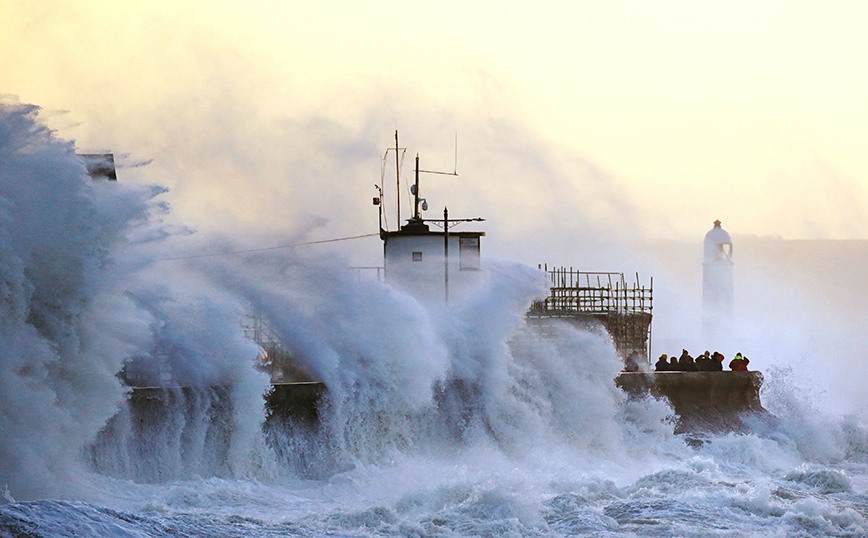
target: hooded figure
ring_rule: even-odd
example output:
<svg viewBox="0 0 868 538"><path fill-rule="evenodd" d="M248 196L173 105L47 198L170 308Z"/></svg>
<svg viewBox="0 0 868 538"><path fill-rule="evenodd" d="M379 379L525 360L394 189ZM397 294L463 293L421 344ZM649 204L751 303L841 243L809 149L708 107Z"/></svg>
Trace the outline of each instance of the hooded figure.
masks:
<svg viewBox="0 0 868 538"><path fill-rule="evenodd" d="M698 371L707 371L711 369L711 365L710 364L711 360L710 356L710 352L706 350L705 353L699 356L695 359L695 363Z"/></svg>
<svg viewBox="0 0 868 538"><path fill-rule="evenodd" d="M732 371L747 371L747 362L743 358L741 352L737 353L732 361L730 361L729 366Z"/></svg>
<svg viewBox="0 0 868 538"><path fill-rule="evenodd" d="M683 349L682 354L678 361L679 369L686 372L691 371L697 371L696 365L693 358L691 357L686 349Z"/></svg>

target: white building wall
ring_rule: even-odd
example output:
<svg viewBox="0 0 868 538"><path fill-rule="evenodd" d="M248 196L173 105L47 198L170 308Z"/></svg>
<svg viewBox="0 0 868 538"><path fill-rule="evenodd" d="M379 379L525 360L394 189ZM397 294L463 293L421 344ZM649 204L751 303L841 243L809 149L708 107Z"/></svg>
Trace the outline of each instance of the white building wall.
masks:
<svg viewBox="0 0 868 538"><path fill-rule="evenodd" d="M386 239L384 256L385 278L387 282L408 292L421 301L435 304L444 302L446 295L446 272L444 240L443 234L408 235L391 235ZM479 258L478 253L479 237L475 235L450 234L448 249L448 278L449 300L459 300L468 293L469 289L482 282L483 273L478 267ZM465 243L475 241L477 246L475 260L469 257L466 244L463 264L461 244L463 238Z"/></svg>

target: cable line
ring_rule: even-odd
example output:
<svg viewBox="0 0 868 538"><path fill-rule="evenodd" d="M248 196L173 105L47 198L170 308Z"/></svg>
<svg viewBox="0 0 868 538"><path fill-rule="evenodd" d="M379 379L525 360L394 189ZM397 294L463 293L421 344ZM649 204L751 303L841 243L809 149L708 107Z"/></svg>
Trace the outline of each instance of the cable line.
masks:
<svg viewBox="0 0 868 538"><path fill-rule="evenodd" d="M298 243L278 246L226 252L185 256L158 259L157 261L168 261L192 259L233 255L269 251L300 246L319 244L357 239L362 238L376 236L380 233L372 233L355 236Z"/></svg>

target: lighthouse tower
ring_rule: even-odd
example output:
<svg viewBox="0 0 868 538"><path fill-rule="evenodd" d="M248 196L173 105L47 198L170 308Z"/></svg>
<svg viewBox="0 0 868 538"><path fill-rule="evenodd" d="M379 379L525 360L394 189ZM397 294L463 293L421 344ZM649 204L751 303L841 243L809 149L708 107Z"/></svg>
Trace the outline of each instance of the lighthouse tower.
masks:
<svg viewBox="0 0 868 538"><path fill-rule="evenodd" d="M716 220L712 229L705 235L704 244L703 275L703 328L705 337L712 345L719 345L731 332L734 293L733 283L732 241L729 234L721 226L721 221Z"/></svg>

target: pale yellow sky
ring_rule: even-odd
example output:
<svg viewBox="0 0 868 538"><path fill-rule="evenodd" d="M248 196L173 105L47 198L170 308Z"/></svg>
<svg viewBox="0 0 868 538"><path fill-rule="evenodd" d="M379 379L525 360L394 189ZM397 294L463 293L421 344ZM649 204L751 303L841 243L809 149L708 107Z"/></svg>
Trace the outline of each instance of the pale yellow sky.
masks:
<svg viewBox="0 0 868 538"><path fill-rule="evenodd" d="M536 234L564 235L555 246L595 232L631 235L636 227L652 238L700 239L716 217L734 234L779 235L788 238L868 238L868 107L863 100L868 93L868 4L861 2L457 2L353 2L0 0L0 92L46 108L49 123L84 149L110 149L153 164L120 172L123 179L167 184L178 219L204 227L290 232L318 215L329 220L318 233L335 237L371 225L369 200L372 183L379 180L379 158L397 127L410 148L433 166L450 166L454 132L459 133L459 182L430 185L431 204L486 216L502 242L531 243Z"/></svg>

